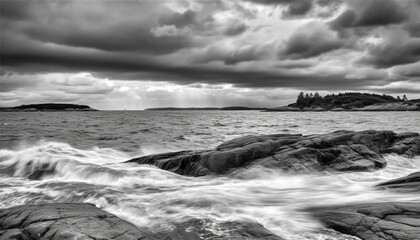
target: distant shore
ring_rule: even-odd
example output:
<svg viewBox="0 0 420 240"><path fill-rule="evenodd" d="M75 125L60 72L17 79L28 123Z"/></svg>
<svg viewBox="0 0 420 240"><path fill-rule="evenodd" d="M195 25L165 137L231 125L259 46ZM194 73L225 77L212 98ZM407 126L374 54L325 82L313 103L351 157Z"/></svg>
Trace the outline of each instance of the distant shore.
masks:
<svg viewBox="0 0 420 240"><path fill-rule="evenodd" d="M146 111L193 111L212 110L231 111L236 111L258 110L268 110L269 108L254 107L236 106L231 106L227 107L204 107L200 108L194 107L187 107L183 108L171 107L151 108L148 108L144 110Z"/></svg>
<svg viewBox="0 0 420 240"><path fill-rule="evenodd" d="M44 104L36 104L22 105L14 107L8 107L0 108L0 112L37 112L41 111L45 112L60 111L99 111L86 105L71 104L51 103L46 103Z"/></svg>
<svg viewBox="0 0 420 240"><path fill-rule="evenodd" d="M172 107L150 108L144 110L149 111L156 111L197 110L257 110L271 112L309 112L332 111L420 111L420 99L416 99L408 100L406 96L394 98L393 96L382 94L383 95L376 94L353 92L334 94L330 94L323 97L316 93L304 94L302 91L298 96L296 102L288 105L274 108L259 107L234 106L217 108L215 107L208 107L198 108L192 107L180 108Z"/></svg>
<svg viewBox="0 0 420 240"><path fill-rule="evenodd" d="M382 94L383 95L376 94L352 92L348 93L330 94L323 97L317 93L304 94L302 91L297 98L296 102L283 106L271 108L267 107L230 106L222 107L164 107L148 108L144 111L255 111L278 112L317 112L330 111L339 112L348 111L352 112L357 111L420 111L420 99L414 99L408 100L406 96L394 98L393 96ZM12 107L0 107L0 112L28 112L51 111L99 111L86 105L55 103L45 103L41 104L31 104Z"/></svg>

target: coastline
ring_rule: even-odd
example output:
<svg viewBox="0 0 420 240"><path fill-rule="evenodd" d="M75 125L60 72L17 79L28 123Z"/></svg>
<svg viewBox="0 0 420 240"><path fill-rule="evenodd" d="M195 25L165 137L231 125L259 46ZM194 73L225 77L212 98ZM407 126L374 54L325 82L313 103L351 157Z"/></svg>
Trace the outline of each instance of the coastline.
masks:
<svg viewBox="0 0 420 240"><path fill-rule="evenodd" d="M292 173L326 171L333 175L343 171L374 171L387 166L386 161L382 158L382 154L395 154L413 157L420 155L420 135L416 133L404 133L396 134L391 131L372 131L340 131L328 134L309 135L305 136L285 134L241 137L221 144L213 151L186 151L146 156L133 159L121 164L153 164L162 169L182 175L192 175L188 171L224 176L230 169L248 167L253 163L267 167L287 169ZM214 239L226 239L226 236L221 236L204 230L200 219L185 222L170 230L149 231L146 226L136 226L91 204L61 202L63 203L27 204L0 210L0 239L18 238L23 239L39 239L43 237L54 240L79 237L95 239L103 238L110 239L192 239L202 239L203 234ZM420 227L416 227L420 212L419 202L364 202L358 203L301 209L300 211L311 214L327 228L366 240L377 238L392 239L418 239L420 235ZM229 231L228 239L284 240L283 238L272 233L258 222L227 222L222 226ZM381 191L419 191L418 172L403 178L394 179L372 186ZM41 165L49 169L38 168L36 173L38 178L54 173L55 166ZM398 232L401 228L410 229L402 235L388 233L389 231ZM204 172L202 167L190 163L200 164L212 172ZM182 171L172 168L177 165ZM395 216L391 220L388 216Z"/></svg>

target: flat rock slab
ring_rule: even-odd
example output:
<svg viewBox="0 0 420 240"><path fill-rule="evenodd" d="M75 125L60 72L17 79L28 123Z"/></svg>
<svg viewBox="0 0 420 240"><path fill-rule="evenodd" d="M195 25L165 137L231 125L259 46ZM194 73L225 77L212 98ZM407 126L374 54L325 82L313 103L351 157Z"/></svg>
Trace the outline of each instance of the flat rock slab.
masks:
<svg viewBox="0 0 420 240"><path fill-rule="evenodd" d="M30 205L23 205L14 207L7 209L0 209L0 240L8 240L12 239L21 240L76 240L96 240L100 239L123 240L155 240L159 239L172 240L199 240L205 237L209 239L228 239L273 240L284 240L273 234L258 223L246 222L236 222L224 223L222 227L226 230L226 235L220 236L204 229L202 220L188 221L177 226L173 229L162 232L153 233L137 227L111 214L97 208L94 205L85 203L46 203L48 204Z"/></svg>
<svg viewBox="0 0 420 240"><path fill-rule="evenodd" d="M327 228L331 228L342 233L355 236L365 240L420 240L420 202L388 202L386 203L360 204L355 205L332 207L325 207L310 209L308 211L312 212L315 218L319 219Z"/></svg>
<svg viewBox="0 0 420 240"><path fill-rule="evenodd" d="M394 153L412 157L420 154L420 138L418 133L405 133L397 134L391 131L378 131L371 130L358 132L346 131L339 131L327 134L313 135L306 136L285 134L254 136L247 136L235 139L222 144L213 150L193 151L183 151L151 155L136 158L126 161L141 164L150 164L182 175L199 176L225 173L230 170L252 164L257 164L267 167L295 171L320 171L325 170L348 171L368 171L386 167L386 162L381 154L388 153Z"/></svg>
<svg viewBox="0 0 420 240"><path fill-rule="evenodd" d="M147 239L155 239L150 234L123 220L111 214L96 208L93 204L77 203L51 203L53 204L25 205L0 210L0 240L13 239L20 239L24 240L41 239L55 240L76 239L90 240L103 239L128 240Z"/></svg>
<svg viewBox="0 0 420 240"><path fill-rule="evenodd" d="M407 176L395 179L385 182L376 185L377 188L384 189L389 189L394 191L405 192L420 192L420 172L417 172L410 174Z"/></svg>

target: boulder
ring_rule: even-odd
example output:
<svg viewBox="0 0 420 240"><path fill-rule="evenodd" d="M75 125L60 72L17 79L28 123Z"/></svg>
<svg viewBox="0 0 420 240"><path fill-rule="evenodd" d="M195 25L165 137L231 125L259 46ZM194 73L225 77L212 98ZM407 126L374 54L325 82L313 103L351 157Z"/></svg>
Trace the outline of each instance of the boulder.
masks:
<svg viewBox="0 0 420 240"><path fill-rule="evenodd" d="M420 154L420 138L418 133L409 133L397 134L391 131L378 131L371 130L358 132L346 131L338 131L326 134L304 136L300 135L282 134L255 136L245 136L224 143L212 150L192 151L184 151L151 155L136 158L126 161L141 164L150 164L182 175L199 176L225 173L230 170L248 165L257 164L272 168L295 171L320 171L325 170L348 171L368 171L382 168L387 165L382 154L395 153L411 157Z"/></svg>
<svg viewBox="0 0 420 240"><path fill-rule="evenodd" d="M13 239L31 240L36 239L62 240L69 239L111 239L120 240L155 239L150 234L123 220L111 214L96 208L93 204L79 203L48 203L50 204L28 205L24 205L0 210L0 240Z"/></svg>
<svg viewBox="0 0 420 240"><path fill-rule="evenodd" d="M387 202L385 203L359 204L346 206L330 207L322 207L307 210L313 213L314 217L320 220L327 228L331 228L342 233L355 236L364 240L416 240L420 239L420 202Z"/></svg>
<svg viewBox="0 0 420 240"><path fill-rule="evenodd" d="M420 172L417 172L410 174L407 176L395 179L385 182L376 185L377 188L384 189L390 189L394 191L405 192L420 192Z"/></svg>

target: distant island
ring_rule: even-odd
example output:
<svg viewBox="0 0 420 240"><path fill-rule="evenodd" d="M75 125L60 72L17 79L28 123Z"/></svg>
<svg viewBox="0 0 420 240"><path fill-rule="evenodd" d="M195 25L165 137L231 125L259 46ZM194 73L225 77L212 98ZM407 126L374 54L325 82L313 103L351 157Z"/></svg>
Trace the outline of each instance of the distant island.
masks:
<svg viewBox="0 0 420 240"><path fill-rule="evenodd" d="M44 104L34 104L22 105L14 107L8 107L10 108L4 107L0 108L0 111L7 112L18 112L22 111L26 112L43 111L98 111L98 110L90 108L89 106L85 105L72 104L50 103L46 103Z"/></svg>
<svg viewBox="0 0 420 240"><path fill-rule="evenodd" d="M286 106L268 109L265 111L420 111L420 99L408 100L405 95L395 98L393 96L382 94L384 95L366 93L350 92L335 94L329 94L323 97L316 93L315 94L311 93L310 94L301 92L298 96L296 102Z"/></svg>

